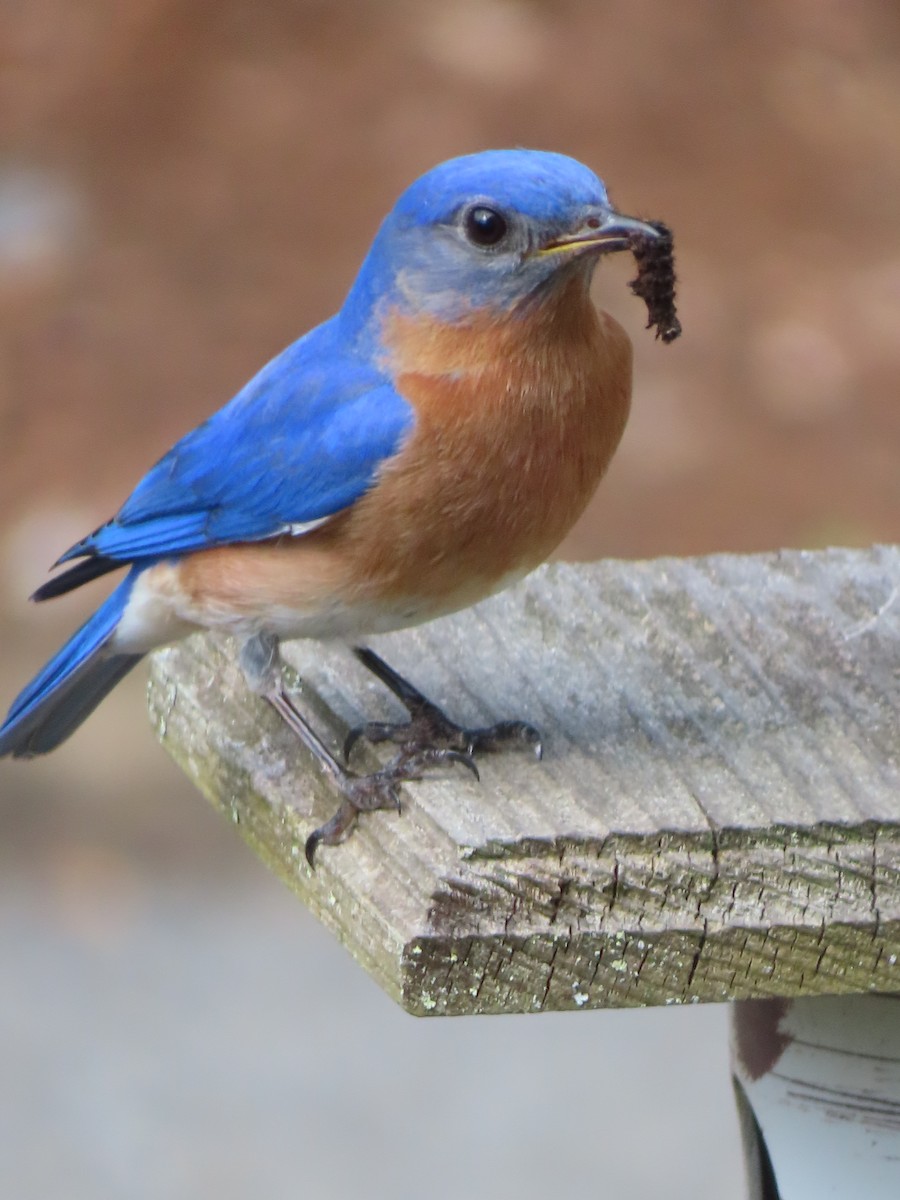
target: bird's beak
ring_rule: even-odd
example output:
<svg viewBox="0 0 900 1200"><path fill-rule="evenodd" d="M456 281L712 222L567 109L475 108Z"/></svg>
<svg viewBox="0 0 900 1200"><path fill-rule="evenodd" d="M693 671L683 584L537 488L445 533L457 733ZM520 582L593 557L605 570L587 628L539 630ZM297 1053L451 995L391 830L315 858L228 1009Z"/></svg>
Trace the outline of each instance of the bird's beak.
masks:
<svg viewBox="0 0 900 1200"><path fill-rule="evenodd" d="M589 252L605 253L629 249L638 241L649 239L656 242L661 236L660 231L652 225L609 209L599 207L587 215L576 230L551 240L536 250L537 256Z"/></svg>

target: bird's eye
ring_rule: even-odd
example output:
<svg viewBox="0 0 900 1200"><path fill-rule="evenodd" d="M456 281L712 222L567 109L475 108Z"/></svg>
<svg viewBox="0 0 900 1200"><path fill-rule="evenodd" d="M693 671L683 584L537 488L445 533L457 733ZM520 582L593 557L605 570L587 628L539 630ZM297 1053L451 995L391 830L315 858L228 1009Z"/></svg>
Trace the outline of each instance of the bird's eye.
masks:
<svg viewBox="0 0 900 1200"><path fill-rule="evenodd" d="M464 223L465 232L470 242L479 247L492 247L497 245L506 235L508 228L508 221L501 213L494 209L485 205L477 205L466 213Z"/></svg>

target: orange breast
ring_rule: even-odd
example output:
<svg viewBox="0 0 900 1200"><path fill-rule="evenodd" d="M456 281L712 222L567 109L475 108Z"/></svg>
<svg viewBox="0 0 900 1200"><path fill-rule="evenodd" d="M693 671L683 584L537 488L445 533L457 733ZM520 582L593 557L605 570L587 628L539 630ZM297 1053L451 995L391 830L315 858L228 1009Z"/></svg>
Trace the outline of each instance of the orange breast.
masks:
<svg viewBox="0 0 900 1200"><path fill-rule="evenodd" d="M584 278L579 275L528 314L496 320L480 316L461 326L443 326L393 315L385 324L385 337L399 389L417 411L416 429L404 448L382 471L377 488L354 507L344 529L359 565L359 578L379 579L379 586L401 596L413 588L438 597L469 581L484 594L508 574L529 570L545 559L565 536L592 496L620 440L627 419L631 388L631 342L612 317L595 311Z"/></svg>
<svg viewBox="0 0 900 1200"><path fill-rule="evenodd" d="M476 313L470 322L449 326L389 312L384 324L384 341L397 388L417 410L416 426L399 453L383 467L376 485L350 509L304 537L203 552L182 563L181 584L196 597L218 595L220 603L247 612L275 604L313 610L317 605L415 607L420 618L470 603L497 588L506 577L533 569L553 551L583 510L600 481L624 430L631 397L631 345L622 327L591 304L585 279L579 274L528 313L494 318Z"/></svg>

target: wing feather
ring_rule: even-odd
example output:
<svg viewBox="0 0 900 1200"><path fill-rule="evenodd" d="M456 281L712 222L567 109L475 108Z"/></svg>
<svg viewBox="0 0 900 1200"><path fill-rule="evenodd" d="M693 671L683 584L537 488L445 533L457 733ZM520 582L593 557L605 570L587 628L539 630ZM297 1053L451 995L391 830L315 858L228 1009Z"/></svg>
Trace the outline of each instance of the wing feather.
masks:
<svg viewBox="0 0 900 1200"><path fill-rule="evenodd" d="M369 363L338 351L334 320L313 331L273 360L226 406L176 444L146 475L113 519L67 551L59 563L90 555L123 562L172 556L227 543L265 539L285 532L297 537L353 503L372 485L381 464L396 452L413 424L413 411L384 374Z"/></svg>

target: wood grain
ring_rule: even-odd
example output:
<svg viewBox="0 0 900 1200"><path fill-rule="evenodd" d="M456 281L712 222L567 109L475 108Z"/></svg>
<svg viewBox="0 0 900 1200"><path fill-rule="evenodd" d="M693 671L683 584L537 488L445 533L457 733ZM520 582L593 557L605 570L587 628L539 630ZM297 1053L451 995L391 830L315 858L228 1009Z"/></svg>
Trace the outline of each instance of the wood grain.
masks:
<svg viewBox="0 0 900 1200"><path fill-rule="evenodd" d="M335 798L278 718L244 688L230 643L199 637L154 655L150 691L151 714L163 743L214 804L397 1000L417 1014L520 1012L900 989L900 548L878 547L865 551L784 552L776 555L544 567L508 593L419 629L375 638L370 644L459 720L482 723L516 715L538 725L545 735L545 760L510 753L483 759L481 785L458 769L404 788L404 812L366 816L344 846L322 849L314 874L303 859L304 838L335 808ZM337 745L353 724L403 713L344 648L298 641L284 648L299 702Z"/></svg>

